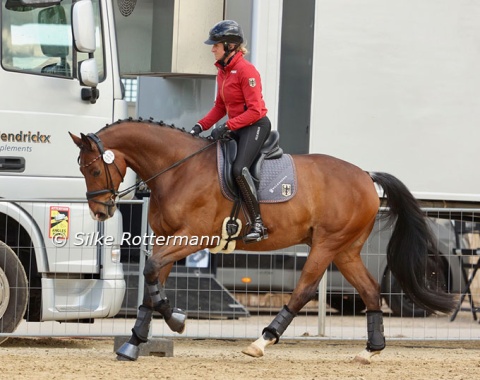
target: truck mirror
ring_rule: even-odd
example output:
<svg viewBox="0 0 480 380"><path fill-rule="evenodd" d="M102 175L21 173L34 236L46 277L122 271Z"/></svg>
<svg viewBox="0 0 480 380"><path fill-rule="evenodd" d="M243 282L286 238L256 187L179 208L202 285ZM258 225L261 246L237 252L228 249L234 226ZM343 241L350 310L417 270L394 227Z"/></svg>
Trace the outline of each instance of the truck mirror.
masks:
<svg viewBox="0 0 480 380"><path fill-rule="evenodd" d="M96 62L95 58L90 58L83 61L79 62L79 67L78 71L80 84L84 86L95 87L97 86L99 82L98 71Z"/></svg>
<svg viewBox="0 0 480 380"><path fill-rule="evenodd" d="M72 11L72 25L74 45L77 51L85 53L92 53L96 50L95 35L95 21L93 7L91 0L79 0L73 4Z"/></svg>

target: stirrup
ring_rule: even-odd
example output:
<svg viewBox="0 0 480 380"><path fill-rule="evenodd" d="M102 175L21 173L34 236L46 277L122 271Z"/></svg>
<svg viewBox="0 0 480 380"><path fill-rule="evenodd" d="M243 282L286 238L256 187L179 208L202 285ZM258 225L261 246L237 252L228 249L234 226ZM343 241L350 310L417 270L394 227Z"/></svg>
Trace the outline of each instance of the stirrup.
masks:
<svg viewBox="0 0 480 380"><path fill-rule="evenodd" d="M251 228L249 232L243 237L243 242L247 244L250 243L258 242L262 240L264 240L268 238L267 228L262 225L264 224L256 223L251 227Z"/></svg>

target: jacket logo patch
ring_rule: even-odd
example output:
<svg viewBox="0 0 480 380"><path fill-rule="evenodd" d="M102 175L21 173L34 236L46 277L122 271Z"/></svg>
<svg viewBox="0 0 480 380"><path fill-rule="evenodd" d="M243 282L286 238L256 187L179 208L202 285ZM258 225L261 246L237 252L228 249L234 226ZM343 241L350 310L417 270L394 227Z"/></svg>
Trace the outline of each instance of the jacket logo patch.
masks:
<svg viewBox="0 0 480 380"><path fill-rule="evenodd" d="M249 84L251 87L255 87L256 86L256 82L255 78L249 78Z"/></svg>

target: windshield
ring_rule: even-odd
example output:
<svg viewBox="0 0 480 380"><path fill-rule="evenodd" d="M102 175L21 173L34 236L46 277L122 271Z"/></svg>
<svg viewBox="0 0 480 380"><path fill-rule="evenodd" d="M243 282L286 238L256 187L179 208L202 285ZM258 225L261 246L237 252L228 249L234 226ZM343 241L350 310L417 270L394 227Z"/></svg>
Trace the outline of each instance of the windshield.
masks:
<svg viewBox="0 0 480 380"><path fill-rule="evenodd" d="M64 0L58 5L42 8L20 7L10 7L7 0L2 0L1 18L2 36L2 65L5 70L18 71L36 74L72 78L77 77L76 70L79 62L88 58L88 54L76 52L73 46L72 38L71 15L72 0ZM104 79L105 74L104 65L104 53L102 36L99 0L92 0L96 22L96 49L95 53L100 81Z"/></svg>

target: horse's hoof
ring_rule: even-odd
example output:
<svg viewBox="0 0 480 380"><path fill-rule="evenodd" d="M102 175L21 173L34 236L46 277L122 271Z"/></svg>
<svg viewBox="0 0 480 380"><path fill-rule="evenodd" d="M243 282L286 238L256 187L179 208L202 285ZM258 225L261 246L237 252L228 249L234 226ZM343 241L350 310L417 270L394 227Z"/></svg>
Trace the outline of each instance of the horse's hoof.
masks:
<svg viewBox="0 0 480 380"><path fill-rule="evenodd" d="M171 317L166 322L172 331L182 334L185 330L186 326L185 322L187 317L184 311L180 309L176 308L173 308L173 311Z"/></svg>
<svg viewBox="0 0 480 380"><path fill-rule="evenodd" d="M371 358L376 355L380 354L381 351L371 351L363 350L361 353L355 356L354 361L363 364L371 364Z"/></svg>
<svg viewBox="0 0 480 380"><path fill-rule="evenodd" d="M252 343L246 349L242 350L242 353L252 357L260 357L264 356L264 350L258 346L256 344Z"/></svg>
<svg viewBox="0 0 480 380"><path fill-rule="evenodd" d="M184 323L182 328L178 331L178 334L183 334L185 332L186 328L186 324Z"/></svg>
<svg viewBox="0 0 480 380"><path fill-rule="evenodd" d="M117 355L116 360L119 361L126 361L128 362L135 361L129 358L127 358L123 356Z"/></svg>
<svg viewBox="0 0 480 380"><path fill-rule="evenodd" d="M138 359L139 353L139 347L132 344L128 342L125 342L116 352L117 356L117 360L122 361L134 361Z"/></svg>

